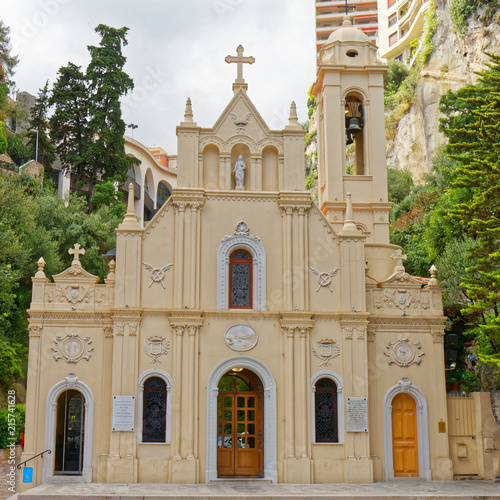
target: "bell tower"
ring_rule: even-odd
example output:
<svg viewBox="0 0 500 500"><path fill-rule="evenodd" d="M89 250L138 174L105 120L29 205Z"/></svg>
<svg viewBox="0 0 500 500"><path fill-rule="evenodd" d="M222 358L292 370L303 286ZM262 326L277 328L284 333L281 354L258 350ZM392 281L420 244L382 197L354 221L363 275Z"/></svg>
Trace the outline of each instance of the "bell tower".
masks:
<svg viewBox="0 0 500 500"><path fill-rule="evenodd" d="M351 192L354 218L357 227L370 243L389 243L389 212L391 205L388 201L385 141L383 80L387 68L376 56L377 49L363 32L355 28L346 15L342 28L332 33L319 52L317 76L313 91L317 98L318 134L318 192L320 208L338 233L341 229L345 218L347 194Z"/></svg>

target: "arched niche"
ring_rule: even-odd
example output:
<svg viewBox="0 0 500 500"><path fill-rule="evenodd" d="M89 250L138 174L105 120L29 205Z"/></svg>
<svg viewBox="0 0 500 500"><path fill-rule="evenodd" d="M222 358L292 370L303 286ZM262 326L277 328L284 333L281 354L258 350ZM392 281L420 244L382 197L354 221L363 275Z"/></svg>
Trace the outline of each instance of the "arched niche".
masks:
<svg viewBox="0 0 500 500"><path fill-rule="evenodd" d="M265 191L278 191L279 187L279 172L278 168L279 162L279 154L276 148L272 146L268 146L263 149L262 154L262 189Z"/></svg>
<svg viewBox="0 0 500 500"><path fill-rule="evenodd" d="M231 190L236 188L234 169L234 167L240 155L242 156L245 163L246 167L244 171L244 178L243 185L245 190L249 190L251 185L252 179L252 175L256 175L252 172L251 165L251 157L250 150L248 146L244 144L238 143L231 148Z"/></svg>
<svg viewBox="0 0 500 500"><path fill-rule="evenodd" d="M219 189L219 167L220 155L219 148L213 144L209 144L204 148L203 153L203 185L205 189Z"/></svg>
<svg viewBox="0 0 500 500"><path fill-rule="evenodd" d="M157 208L161 207L170 197L171 196L172 188L166 181L163 180L158 183L156 191L156 204Z"/></svg>
<svg viewBox="0 0 500 500"><path fill-rule="evenodd" d="M346 173L356 175L365 175L365 145L366 141L365 118L365 112L364 99L361 93L354 91L349 91L345 97L345 126L346 148Z"/></svg>

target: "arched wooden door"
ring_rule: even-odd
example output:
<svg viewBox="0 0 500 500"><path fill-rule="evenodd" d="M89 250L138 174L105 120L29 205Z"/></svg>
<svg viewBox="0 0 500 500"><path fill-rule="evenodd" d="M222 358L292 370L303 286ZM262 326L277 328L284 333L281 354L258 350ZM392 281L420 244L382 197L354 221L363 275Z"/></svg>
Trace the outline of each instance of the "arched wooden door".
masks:
<svg viewBox="0 0 500 500"><path fill-rule="evenodd" d="M417 420L416 418L416 405L414 400L409 394L399 393L392 399L392 437L394 477L419 477L418 460Z"/></svg>
<svg viewBox="0 0 500 500"><path fill-rule="evenodd" d="M263 477L263 410L264 404L262 383L256 374L246 369L240 370L236 368L225 374L219 383L218 405L217 412L217 469L219 477L230 476L248 476Z"/></svg>

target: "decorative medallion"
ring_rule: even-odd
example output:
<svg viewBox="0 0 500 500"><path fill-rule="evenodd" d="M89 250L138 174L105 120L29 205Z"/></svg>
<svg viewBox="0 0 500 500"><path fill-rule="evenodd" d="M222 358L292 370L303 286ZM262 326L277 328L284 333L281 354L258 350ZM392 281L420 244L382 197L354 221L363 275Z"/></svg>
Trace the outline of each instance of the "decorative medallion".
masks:
<svg viewBox="0 0 500 500"><path fill-rule="evenodd" d="M396 341L390 341L386 346L386 351L383 353L386 355L388 364L390 365L394 363L402 367L407 367L412 365L413 363L420 364L422 360L421 358L425 353L421 351L421 345L419 341L412 341L405 338L401 338Z"/></svg>
<svg viewBox="0 0 500 500"><path fill-rule="evenodd" d="M340 346L335 342L331 339L325 339L321 339L318 343L314 345L312 349L314 356L322 360L319 366L326 366L330 365L330 360L339 355L340 353Z"/></svg>
<svg viewBox="0 0 500 500"><path fill-rule="evenodd" d="M321 272L315 268L311 266L309 266L312 272L318 276L318 283L319 285L316 292L320 290L321 287L328 287L332 293L333 291L330 285L333 277L337 275L339 268L332 269L329 273Z"/></svg>
<svg viewBox="0 0 500 500"><path fill-rule="evenodd" d="M257 344L258 340L258 336L254 329L249 326L245 325L234 325L227 330L224 338L227 346L233 350L238 351L247 351L252 349Z"/></svg>
<svg viewBox="0 0 500 500"><path fill-rule="evenodd" d="M150 363L162 362L158 359L159 356L168 354L170 346L168 341L165 338L157 336L152 336L143 341L143 345L145 354L152 358Z"/></svg>
<svg viewBox="0 0 500 500"><path fill-rule="evenodd" d="M142 264L150 271L151 275L151 281L147 288L151 287L154 282L159 282L162 286L165 290L165 287L163 283L164 275L165 277L165 272L172 268L173 264L171 263L161 268L154 268L150 265L146 263Z"/></svg>
<svg viewBox="0 0 500 500"><path fill-rule="evenodd" d="M54 352L53 356L57 362L61 358L70 363L76 363L82 359L89 360L94 346L90 345L92 341L89 336L84 338L75 333L70 333L63 338L59 335L54 339L55 345L51 347Z"/></svg>

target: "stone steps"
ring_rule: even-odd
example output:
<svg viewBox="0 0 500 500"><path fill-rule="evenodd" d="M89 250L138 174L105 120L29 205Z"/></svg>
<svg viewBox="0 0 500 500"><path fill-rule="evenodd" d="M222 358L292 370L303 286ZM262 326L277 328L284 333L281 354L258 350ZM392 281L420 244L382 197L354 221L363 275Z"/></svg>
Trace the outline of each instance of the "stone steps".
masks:
<svg viewBox="0 0 500 500"><path fill-rule="evenodd" d="M386 498L392 500L427 499L453 499L468 500L500 498L500 482L477 480L472 481L430 482L412 479L368 484L319 484L309 485L287 484L271 484L258 480L221 480L214 483L190 485L184 484L105 484L101 483L81 484L73 484L67 483L42 485L16 495L12 500L158 500L162 499L175 500L199 500L232 499L236 497L249 500L362 500L381 500Z"/></svg>

